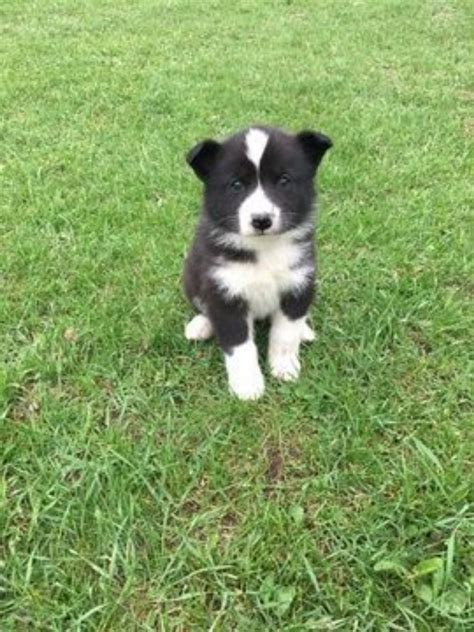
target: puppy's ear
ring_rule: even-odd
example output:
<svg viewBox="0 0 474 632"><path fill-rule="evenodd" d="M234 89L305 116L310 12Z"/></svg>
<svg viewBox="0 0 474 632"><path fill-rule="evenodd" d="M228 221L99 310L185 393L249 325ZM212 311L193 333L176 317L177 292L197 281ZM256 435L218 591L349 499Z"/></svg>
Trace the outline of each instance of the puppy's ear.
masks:
<svg viewBox="0 0 474 632"><path fill-rule="evenodd" d="M187 163L190 165L196 174L201 180L205 181L209 175L211 171L221 147L219 143L213 140L206 139L195 146L187 153L186 158Z"/></svg>
<svg viewBox="0 0 474 632"><path fill-rule="evenodd" d="M308 157L312 163L315 171L318 167L324 155L328 149L332 147L333 143L329 137L320 132L309 131L305 130L297 134L296 137Z"/></svg>

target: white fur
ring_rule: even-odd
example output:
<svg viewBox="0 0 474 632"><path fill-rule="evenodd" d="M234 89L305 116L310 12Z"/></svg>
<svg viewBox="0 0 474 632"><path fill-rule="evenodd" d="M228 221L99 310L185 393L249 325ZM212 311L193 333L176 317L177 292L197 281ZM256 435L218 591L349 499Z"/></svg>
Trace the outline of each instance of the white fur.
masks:
<svg viewBox="0 0 474 632"><path fill-rule="evenodd" d="M261 159L269 139L269 135L265 132L259 129L251 128L247 133L245 138L246 146L246 154L249 160L259 169Z"/></svg>
<svg viewBox="0 0 474 632"><path fill-rule="evenodd" d="M185 327L185 336L188 340L192 340L196 341L201 340L206 340L213 336L213 330L212 325L209 319L205 316L201 314L197 314Z"/></svg>
<svg viewBox="0 0 474 632"><path fill-rule="evenodd" d="M238 209L239 225L239 230L242 235L255 235L257 232L251 224L252 218L264 215L268 216L273 222L268 234L279 230L281 211L268 197L259 183L257 188L247 197ZM246 154L248 158L255 166L258 174L261 160L269 139L269 135L265 132L259 129L251 128L247 133L245 138L246 148Z"/></svg>
<svg viewBox="0 0 474 632"><path fill-rule="evenodd" d="M255 235L258 231L252 226L251 222L254 217L261 215L267 215L272 221L272 227L268 229L266 234L270 234L279 230L280 224L281 209L270 200L261 186L259 184L256 189L245 199L238 209L239 225L240 233L245 236Z"/></svg>
<svg viewBox="0 0 474 632"><path fill-rule="evenodd" d="M256 399L263 395L264 391L264 379L258 363L258 357L256 345L250 338L244 343L233 348L231 354L225 354L225 362L227 371L230 391L243 400L251 400Z"/></svg>
<svg viewBox="0 0 474 632"><path fill-rule="evenodd" d="M307 322L305 322L301 333L301 342L312 342L314 341L316 336L314 331Z"/></svg>
<svg viewBox="0 0 474 632"><path fill-rule="evenodd" d="M297 379L300 372L299 347L305 333L305 327L308 327L305 317L293 321L287 318L283 312L277 311L273 318L270 332L269 349L268 355L271 371L273 376L284 381L288 381Z"/></svg>
<svg viewBox="0 0 474 632"><path fill-rule="evenodd" d="M264 318L272 314L278 309L281 294L287 291L302 288L308 283L313 271L312 266L304 262L304 247L300 244L295 243L290 234L270 236L262 236L254 239L259 241L259 247L256 251L257 262L235 262L229 261L223 262L211 272L221 289L231 298L241 297L248 302L251 318Z"/></svg>
<svg viewBox="0 0 474 632"><path fill-rule="evenodd" d="M217 243L223 246L227 246L232 248L244 250L253 250L259 252L266 250L279 239L283 238L289 241L295 241L309 236L314 230L314 221L312 218L299 226L284 233L284 235L241 235L236 233L224 232L218 229L213 230L214 237Z"/></svg>

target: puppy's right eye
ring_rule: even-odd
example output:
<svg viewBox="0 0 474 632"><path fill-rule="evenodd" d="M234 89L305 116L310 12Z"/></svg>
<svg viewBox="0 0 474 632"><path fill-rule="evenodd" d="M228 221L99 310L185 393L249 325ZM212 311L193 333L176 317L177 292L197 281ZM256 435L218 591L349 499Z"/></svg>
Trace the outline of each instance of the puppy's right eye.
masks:
<svg viewBox="0 0 474 632"><path fill-rule="evenodd" d="M242 191L244 187L244 185L242 181L238 179L235 179L231 181L230 185L233 191L238 192Z"/></svg>
<svg viewBox="0 0 474 632"><path fill-rule="evenodd" d="M286 187L291 183L291 179L289 175L285 173L284 173L279 176L277 183L280 187Z"/></svg>

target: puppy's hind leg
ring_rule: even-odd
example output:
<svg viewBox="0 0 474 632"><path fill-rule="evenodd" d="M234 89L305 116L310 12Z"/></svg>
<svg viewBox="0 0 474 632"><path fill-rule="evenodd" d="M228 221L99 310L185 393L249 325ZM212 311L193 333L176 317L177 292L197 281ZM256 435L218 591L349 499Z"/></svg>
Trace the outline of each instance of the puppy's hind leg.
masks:
<svg viewBox="0 0 474 632"><path fill-rule="evenodd" d="M302 327L301 334L301 342L303 343L307 343L312 342L316 339L316 334L307 321L305 321Z"/></svg>
<svg viewBox="0 0 474 632"><path fill-rule="evenodd" d="M192 341L202 341L211 338L213 334L213 328L210 319L206 316L202 314L198 314L188 322L185 328L185 338Z"/></svg>

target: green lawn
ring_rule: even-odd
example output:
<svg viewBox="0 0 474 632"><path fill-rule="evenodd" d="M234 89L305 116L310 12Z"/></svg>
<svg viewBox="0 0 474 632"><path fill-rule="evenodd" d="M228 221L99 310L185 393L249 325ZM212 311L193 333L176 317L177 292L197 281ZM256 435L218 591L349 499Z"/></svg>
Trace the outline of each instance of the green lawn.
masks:
<svg viewBox="0 0 474 632"><path fill-rule="evenodd" d="M474 6L470 0L270 0L266 1L188 0L2 0L0 13L0 629L4 630L297 631L473 630L474 624L474 494L472 250L474 95L472 81ZM182 329L191 312L181 295L180 272L198 212L200 185L183 160L186 150L205 136L221 136L254 122L323 130L336 142L320 170L320 301L312 313L319 339L303 351L301 380L295 385L281 385L268 378L264 399L244 404L228 396L222 357L214 343L198 345L186 342Z"/></svg>

